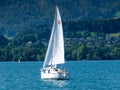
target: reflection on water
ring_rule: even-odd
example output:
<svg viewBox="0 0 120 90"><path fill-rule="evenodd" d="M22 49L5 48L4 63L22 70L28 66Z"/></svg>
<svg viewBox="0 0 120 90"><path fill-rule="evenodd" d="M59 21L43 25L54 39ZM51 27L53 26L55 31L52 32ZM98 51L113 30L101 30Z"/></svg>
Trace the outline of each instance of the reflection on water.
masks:
<svg viewBox="0 0 120 90"><path fill-rule="evenodd" d="M68 80L44 80L44 81L46 84L58 87L64 87L68 85Z"/></svg>

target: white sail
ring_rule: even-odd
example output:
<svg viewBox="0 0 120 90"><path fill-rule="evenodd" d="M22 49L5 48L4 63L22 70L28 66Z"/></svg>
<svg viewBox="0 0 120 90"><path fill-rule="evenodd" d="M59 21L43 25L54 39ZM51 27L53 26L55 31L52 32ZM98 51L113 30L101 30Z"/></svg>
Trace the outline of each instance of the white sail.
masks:
<svg viewBox="0 0 120 90"><path fill-rule="evenodd" d="M58 7L56 7L56 12L54 21L52 29L52 31L48 47L44 63L43 67L50 65L62 64L65 63L64 56L64 47L63 32L62 23L60 13Z"/></svg>

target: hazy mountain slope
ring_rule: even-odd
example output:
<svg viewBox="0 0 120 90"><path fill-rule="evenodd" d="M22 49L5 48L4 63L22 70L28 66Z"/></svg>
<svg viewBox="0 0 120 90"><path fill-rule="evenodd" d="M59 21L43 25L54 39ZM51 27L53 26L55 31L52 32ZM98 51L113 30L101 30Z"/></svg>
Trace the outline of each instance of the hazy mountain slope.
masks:
<svg viewBox="0 0 120 90"><path fill-rule="evenodd" d="M53 22L54 13L56 4L58 5L62 16L63 21L71 20L86 19L91 19L109 18L113 18L118 11L120 11L120 0L56 0L58 1L54 0L0 0L0 33L9 34L7 35L11 36L15 35L18 31L23 30L30 27L33 27L39 24L46 24L51 25L51 22Z"/></svg>

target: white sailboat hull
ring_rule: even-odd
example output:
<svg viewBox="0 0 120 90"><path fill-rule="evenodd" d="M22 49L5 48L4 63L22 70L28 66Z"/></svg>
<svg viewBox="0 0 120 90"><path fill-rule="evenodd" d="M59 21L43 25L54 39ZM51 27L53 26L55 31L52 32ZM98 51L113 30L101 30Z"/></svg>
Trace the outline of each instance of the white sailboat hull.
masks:
<svg viewBox="0 0 120 90"><path fill-rule="evenodd" d="M69 79L69 76L67 72L63 70L59 69L51 68L47 69L41 69L41 79L51 79L60 80L64 80Z"/></svg>

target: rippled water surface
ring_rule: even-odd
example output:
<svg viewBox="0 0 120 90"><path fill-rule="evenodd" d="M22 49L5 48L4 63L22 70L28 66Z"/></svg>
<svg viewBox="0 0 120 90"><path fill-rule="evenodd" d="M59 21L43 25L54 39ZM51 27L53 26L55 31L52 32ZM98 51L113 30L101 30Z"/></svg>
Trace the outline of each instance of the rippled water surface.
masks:
<svg viewBox="0 0 120 90"><path fill-rule="evenodd" d="M71 61L66 63L65 68L69 71L70 75L70 80L41 80L40 75L40 69L42 66L43 62L24 62L20 63L12 62L1 62L0 65L0 90L120 90L120 60L116 60L118 61L83 61L75 62Z"/></svg>

